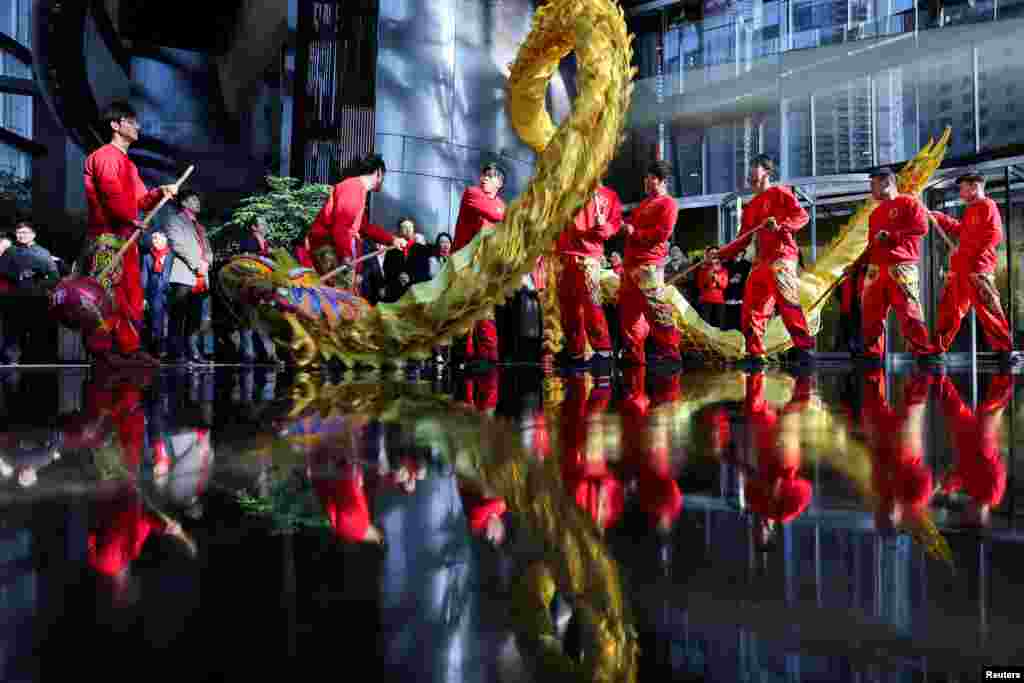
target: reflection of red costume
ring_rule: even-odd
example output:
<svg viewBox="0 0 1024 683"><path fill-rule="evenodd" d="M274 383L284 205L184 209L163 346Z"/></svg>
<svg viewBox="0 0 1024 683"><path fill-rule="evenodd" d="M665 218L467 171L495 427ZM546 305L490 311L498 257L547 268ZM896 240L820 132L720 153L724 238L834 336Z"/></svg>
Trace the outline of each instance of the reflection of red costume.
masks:
<svg viewBox="0 0 1024 683"><path fill-rule="evenodd" d="M363 542L371 525L369 505L361 465L349 462L338 464L338 472L328 477L314 471L312 482L332 528L338 537L344 541L353 542Z"/></svg>
<svg viewBox="0 0 1024 683"><path fill-rule="evenodd" d="M112 500L95 503L93 518L96 523L94 530L89 533L87 541L89 566L104 576L116 577L129 567L131 563L138 558L151 532L163 533L166 529L165 521L144 509L143 504L133 489Z"/></svg>
<svg viewBox="0 0 1024 683"><path fill-rule="evenodd" d="M664 282L658 266L664 262L668 251L667 242L675 227L678 210L675 200L668 196L646 197L633 211L630 220L634 228L634 234L627 236L624 263L624 275L620 285L619 300L620 322L623 338L624 356L638 365L645 363L644 344L649 333L653 335L658 354L664 358L679 359L680 334L674 324L672 305L663 299Z"/></svg>
<svg viewBox="0 0 1024 683"><path fill-rule="evenodd" d="M471 242L481 230L503 220L505 207L504 203L500 198L488 196L480 187L475 186L467 188L462 197L452 247L454 253ZM496 324L493 313L487 318L476 323L466 342L466 359L479 359L494 362L498 361L498 341Z"/></svg>
<svg viewBox="0 0 1024 683"><path fill-rule="evenodd" d="M729 414L728 410L722 406L718 406L704 412L701 419L705 427L708 431L709 439L709 444L716 453L722 452L728 445L731 439L731 428Z"/></svg>
<svg viewBox="0 0 1024 683"><path fill-rule="evenodd" d="M82 414L71 419L63 428L65 448L94 448L100 446L109 432L111 420L118 433L122 463L133 477L138 475L138 470L142 462L146 425L143 403L143 384L121 383L114 387L102 387L95 382L87 387L85 398L85 409Z"/></svg>
<svg viewBox="0 0 1024 683"><path fill-rule="evenodd" d="M491 368L485 374L465 377L463 384L464 401L481 413L493 413L497 406L499 398L500 377L497 368Z"/></svg>
<svg viewBox="0 0 1024 683"><path fill-rule="evenodd" d="M883 354L882 342L886 318L890 309L895 309L904 336L911 350L918 355L929 354L932 349L921 306L918 264L922 239L928 230L927 212L916 198L904 194L880 203L869 218L869 264L863 288L862 309L862 327L866 354L879 357ZM877 241L876 236L881 231L887 231L890 237L884 242Z"/></svg>
<svg viewBox="0 0 1024 683"><path fill-rule="evenodd" d="M140 177L136 167L127 154L113 144L107 144L92 153L85 161L84 180L88 211L87 237L93 242L103 235L111 235L126 240L133 233L139 212L151 209L157 204L162 194L159 189L147 190ZM122 275L113 292L115 311L111 321L113 334L100 328L85 340L89 350L94 353L109 351L113 348L115 337L121 352L130 353L139 350L140 338L136 323L142 320L144 295L141 287L139 250L136 243L129 248L121 263Z"/></svg>
<svg viewBox="0 0 1024 683"><path fill-rule="evenodd" d="M789 188L780 186L773 186L753 198L743 209L741 231L738 239L719 253L722 261L736 258L756 236L758 256L746 282L741 313L741 328L746 340L748 354L760 356L765 353L763 338L767 324L777 307L795 347L807 350L814 346L799 299L797 272L798 248L793 235L808 223L808 215ZM749 234L769 218L773 217L779 226L777 230L763 229L754 236Z"/></svg>
<svg viewBox="0 0 1024 683"><path fill-rule="evenodd" d="M924 452L922 436L924 410L932 380L929 375L917 375L909 379L904 391L904 409L898 412L889 407L885 397L885 377L882 371L876 369L865 377L864 415L866 430L872 449L873 464L872 483L879 498L881 510L884 514L899 504L919 511L929 503L933 489L933 477L931 469L924 463Z"/></svg>
<svg viewBox="0 0 1024 683"><path fill-rule="evenodd" d="M995 284L996 249L1003 236L1001 214L993 200L986 198L968 205L960 222L937 211L931 214L943 229L961 241L953 255L940 303L936 332L938 351L947 351L960 327L962 319L972 305L975 309L986 338L994 351L1007 352L1013 348L1008 325Z"/></svg>
<svg viewBox="0 0 1024 683"><path fill-rule="evenodd" d="M637 479L637 493L640 505L653 524L670 525L677 519L683 508L683 495L675 479L675 469L672 465L667 435L659 430L665 430L668 426L652 422L650 411L654 405L675 403L681 399L681 374L655 377L650 399L645 392L645 372L643 366L624 369L624 391L620 410L623 417L624 433L630 435L624 455L626 471Z"/></svg>
<svg viewBox="0 0 1024 683"><path fill-rule="evenodd" d="M787 428L786 421L800 412L810 397L811 383L808 377L799 378L793 397L780 416L764 397L764 373L755 373L747 377L745 405L747 417L757 450L757 467L745 485L744 493L750 509L768 519L780 523L786 523L798 517L809 506L813 491L810 482L799 476L801 457L798 434Z"/></svg>
<svg viewBox="0 0 1024 683"><path fill-rule="evenodd" d="M315 255L325 247L332 247L339 261L352 261L358 254L360 237L370 239L386 246L392 243L395 237L379 226L369 223L366 205L366 187L361 178L353 177L336 184L309 230L308 236L311 254Z"/></svg>
<svg viewBox="0 0 1024 683"><path fill-rule="evenodd" d="M956 467L944 478L943 489L947 494L963 489L979 505L997 506L1004 496L1007 480L1007 469L999 450L998 431L1001 412L1009 403L1013 389L1013 376L1006 374L993 376L985 400L975 413L963 402L951 380L943 375L941 382L941 395L947 422L951 430L956 453Z"/></svg>
<svg viewBox="0 0 1024 683"><path fill-rule="evenodd" d="M597 225L596 197L586 203L573 222L564 229L557 243L557 252L561 260L562 268L558 286L559 303L568 354L574 358L583 358L588 340L595 351L611 351L612 345L600 297L600 261L603 255L603 244L610 237L618 232L622 224L622 206L617 193L601 185L596 192L607 202L607 215L604 225Z"/></svg>
<svg viewBox="0 0 1024 683"><path fill-rule="evenodd" d="M588 443L591 431L589 422L606 411L612 394L608 387L595 388L587 395L586 376L576 376L567 380L567 396L562 408L562 435L564 446L561 463L563 479L567 490L579 507L588 513L601 528L606 529L616 524L623 512L624 494L621 482L610 472L603 451L603 444Z"/></svg>

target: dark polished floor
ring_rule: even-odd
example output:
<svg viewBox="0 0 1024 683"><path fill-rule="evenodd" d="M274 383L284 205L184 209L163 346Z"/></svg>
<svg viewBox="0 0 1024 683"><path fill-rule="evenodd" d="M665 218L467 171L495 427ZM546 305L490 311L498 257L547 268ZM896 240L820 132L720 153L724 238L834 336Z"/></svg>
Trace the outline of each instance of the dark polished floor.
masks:
<svg viewBox="0 0 1024 683"><path fill-rule="evenodd" d="M0 673L2 681L65 681L67 666L100 679L263 680L282 663L290 676L311 674L399 681L542 681L573 670L577 680L625 680L631 662L643 681L975 681L985 665L1024 665L1021 513L1019 379L1009 374L863 373L842 365L807 374L628 370L604 384L585 375L549 377L524 364L475 375L329 372L311 375L260 367L100 375L87 368L0 370ZM557 594L550 609L532 577L548 568ZM602 641L586 624L596 609L613 635ZM619 645L620 656L595 657L602 643ZM593 662L608 664L600 679Z"/></svg>

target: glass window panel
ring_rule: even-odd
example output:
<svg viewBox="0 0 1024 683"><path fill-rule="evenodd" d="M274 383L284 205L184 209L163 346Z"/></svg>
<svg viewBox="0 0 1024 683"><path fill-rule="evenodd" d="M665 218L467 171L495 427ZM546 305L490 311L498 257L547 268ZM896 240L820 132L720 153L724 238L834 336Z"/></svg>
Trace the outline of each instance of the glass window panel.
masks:
<svg viewBox="0 0 1024 683"><path fill-rule="evenodd" d="M919 82L918 99L921 127L918 146L926 144L929 139L939 137L947 125L952 127L951 144L946 157L959 157L973 154L975 150L973 126L962 125L964 120L973 121L973 99L972 54L970 49L960 48L932 57L918 65Z"/></svg>
<svg viewBox="0 0 1024 683"><path fill-rule="evenodd" d="M706 171L708 186L707 192L712 194L732 192L736 189L737 129L732 125L715 126L707 130L707 167Z"/></svg>
<svg viewBox="0 0 1024 683"><path fill-rule="evenodd" d="M815 108L815 172L818 176L845 173L874 166L874 133L872 119L871 83L869 77L860 78L828 91L814 94Z"/></svg>
<svg viewBox="0 0 1024 683"><path fill-rule="evenodd" d="M669 157L675 169L675 196L693 196L703 194L702 179L702 145L703 131L698 129L675 126L668 126L668 145L670 153Z"/></svg>
<svg viewBox="0 0 1024 683"><path fill-rule="evenodd" d="M981 138L980 143L983 150L997 148L1024 141L1024 132L1018 124L1016 109L1016 84L1024 74L1024 48L1020 44L1020 36L1016 35L1006 38L982 42L978 47L978 61L979 75L986 74L984 90L986 94L979 121Z"/></svg>
<svg viewBox="0 0 1024 683"><path fill-rule="evenodd" d="M783 156L782 167L782 174L784 178L804 177L813 175L812 163L810 108L810 97L784 99L783 108L783 119L785 143L780 143L780 150Z"/></svg>

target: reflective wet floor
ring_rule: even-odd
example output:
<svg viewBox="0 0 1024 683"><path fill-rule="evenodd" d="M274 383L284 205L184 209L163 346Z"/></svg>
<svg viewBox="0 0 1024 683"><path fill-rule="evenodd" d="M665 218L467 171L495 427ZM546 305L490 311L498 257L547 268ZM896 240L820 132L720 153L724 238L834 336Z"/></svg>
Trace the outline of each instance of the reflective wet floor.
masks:
<svg viewBox="0 0 1024 683"><path fill-rule="evenodd" d="M675 374L630 368L604 383L585 375L546 378L536 367L516 366L481 374L296 372L259 368L102 375L85 368L0 370L0 681L67 680L67 667L104 679L263 680L280 664L289 674L399 681L977 681L984 665L1023 665L1020 507L1020 379L1012 375L865 373L843 366L806 374L691 371Z"/></svg>

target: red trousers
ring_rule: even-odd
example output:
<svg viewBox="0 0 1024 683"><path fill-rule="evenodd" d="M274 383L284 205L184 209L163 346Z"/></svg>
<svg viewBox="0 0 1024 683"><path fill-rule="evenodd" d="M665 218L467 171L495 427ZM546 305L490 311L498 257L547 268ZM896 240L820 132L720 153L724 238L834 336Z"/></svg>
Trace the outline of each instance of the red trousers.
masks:
<svg viewBox="0 0 1024 683"><path fill-rule="evenodd" d="M917 264L901 264L882 266L870 264L865 278L862 301L862 328L866 353L878 357L883 354L883 339L886 319L891 308L895 309L904 338L915 355L925 355L933 352L920 303L920 288Z"/></svg>
<svg viewBox="0 0 1024 683"><path fill-rule="evenodd" d="M741 329L746 340L747 353L754 356L765 355L763 340L766 327L777 308L796 348L808 350L814 346L814 340L810 335L805 315L800 305L796 264L789 261L779 260L772 263L762 261L756 262L747 279L741 313Z"/></svg>
<svg viewBox="0 0 1024 683"><path fill-rule="evenodd" d="M971 307L974 306L978 321L990 346L994 351L1007 352L1013 350L1007 319L1003 311L992 274L976 273L963 273L953 270L948 273L940 303L936 328L936 350L943 352L948 350L960 327L963 318Z"/></svg>
<svg viewBox="0 0 1024 683"><path fill-rule="evenodd" d="M595 352L611 352L612 344L607 323L601 304L599 282L600 265L596 260L582 257L566 255L562 257L562 269L558 284L558 293L563 329L566 340L566 349L571 358L584 358L587 340Z"/></svg>
<svg viewBox="0 0 1024 683"><path fill-rule="evenodd" d="M498 362L498 339L496 323L493 316L477 322L471 332L466 338L465 355L467 360L484 360L494 362Z"/></svg>
<svg viewBox="0 0 1024 683"><path fill-rule="evenodd" d="M114 312L109 321L110 330L98 329L85 340L86 346L91 353L100 353L112 350L115 344L122 353L131 353L140 349L140 337L139 330L143 316L144 293L141 286L140 263L137 241L126 252L120 266L121 277L113 287Z"/></svg>
<svg viewBox="0 0 1024 683"><path fill-rule="evenodd" d="M657 354L663 358L679 360L680 356L679 347L681 336L673 321L671 304L662 298L664 289L663 278L655 265L639 265L626 268L619 290L619 307L625 359L641 365L645 362L644 344L649 333L653 336Z"/></svg>

